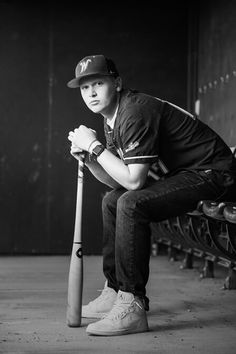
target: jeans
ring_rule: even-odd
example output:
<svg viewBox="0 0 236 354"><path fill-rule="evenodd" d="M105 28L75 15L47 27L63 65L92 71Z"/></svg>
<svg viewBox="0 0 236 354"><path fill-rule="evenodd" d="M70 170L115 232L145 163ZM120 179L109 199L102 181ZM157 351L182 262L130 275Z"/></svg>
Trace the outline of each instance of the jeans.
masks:
<svg viewBox="0 0 236 354"><path fill-rule="evenodd" d="M224 196L227 188L223 186L222 175L218 172L209 170L207 171L183 171L175 175L163 178L157 181L148 182L142 189L133 191L128 191L122 188L108 192L104 197L102 205L103 217L103 272L108 282L108 286L114 289L132 293L137 296L145 299L146 289L145 289L149 276L149 269L151 232L150 225L151 222L159 222L168 218L180 215L195 209L199 200L207 199L218 200Z"/></svg>

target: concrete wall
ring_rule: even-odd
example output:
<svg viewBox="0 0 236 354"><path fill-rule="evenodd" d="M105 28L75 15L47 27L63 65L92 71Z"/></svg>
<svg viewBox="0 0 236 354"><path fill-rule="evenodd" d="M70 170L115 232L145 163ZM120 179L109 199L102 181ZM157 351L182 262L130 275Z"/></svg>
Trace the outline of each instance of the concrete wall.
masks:
<svg viewBox="0 0 236 354"><path fill-rule="evenodd" d="M236 146L236 101L235 97L236 87L236 2L229 0L224 1L218 0L217 1L209 0L200 2L199 21L198 60L198 84L197 97L200 102L200 118L208 124L220 134L229 146Z"/></svg>

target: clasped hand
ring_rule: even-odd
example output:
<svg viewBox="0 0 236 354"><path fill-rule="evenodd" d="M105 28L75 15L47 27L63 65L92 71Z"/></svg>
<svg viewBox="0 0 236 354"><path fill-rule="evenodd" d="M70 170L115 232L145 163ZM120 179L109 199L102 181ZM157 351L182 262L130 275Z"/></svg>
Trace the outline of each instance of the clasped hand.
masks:
<svg viewBox="0 0 236 354"><path fill-rule="evenodd" d="M79 128L74 129L74 131L70 131L67 139L71 141L71 154L76 158L77 158L76 154L78 154L82 152L83 151L88 151L89 148L91 144L95 139L96 141L96 131L93 130L83 125L80 125Z"/></svg>

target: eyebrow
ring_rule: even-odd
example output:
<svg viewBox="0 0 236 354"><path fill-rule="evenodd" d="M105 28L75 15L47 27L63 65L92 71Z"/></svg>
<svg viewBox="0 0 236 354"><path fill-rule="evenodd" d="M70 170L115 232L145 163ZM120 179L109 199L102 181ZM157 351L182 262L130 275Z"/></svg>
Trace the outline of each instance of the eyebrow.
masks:
<svg viewBox="0 0 236 354"><path fill-rule="evenodd" d="M90 81L80 85L80 87L91 85L94 85L99 82L103 82L106 81L102 78L96 78L98 79L94 79L92 82Z"/></svg>

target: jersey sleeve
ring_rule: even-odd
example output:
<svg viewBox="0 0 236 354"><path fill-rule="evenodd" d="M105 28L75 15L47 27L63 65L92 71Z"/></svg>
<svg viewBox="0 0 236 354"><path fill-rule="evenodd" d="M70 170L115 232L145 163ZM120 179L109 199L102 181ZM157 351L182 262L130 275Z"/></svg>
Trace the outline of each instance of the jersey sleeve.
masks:
<svg viewBox="0 0 236 354"><path fill-rule="evenodd" d="M157 160L158 154L158 131L159 121L158 117L145 115L140 112L131 115L126 118L125 123L122 127L120 131L121 135L121 142L122 146L123 158L125 164L144 163L152 163Z"/></svg>

